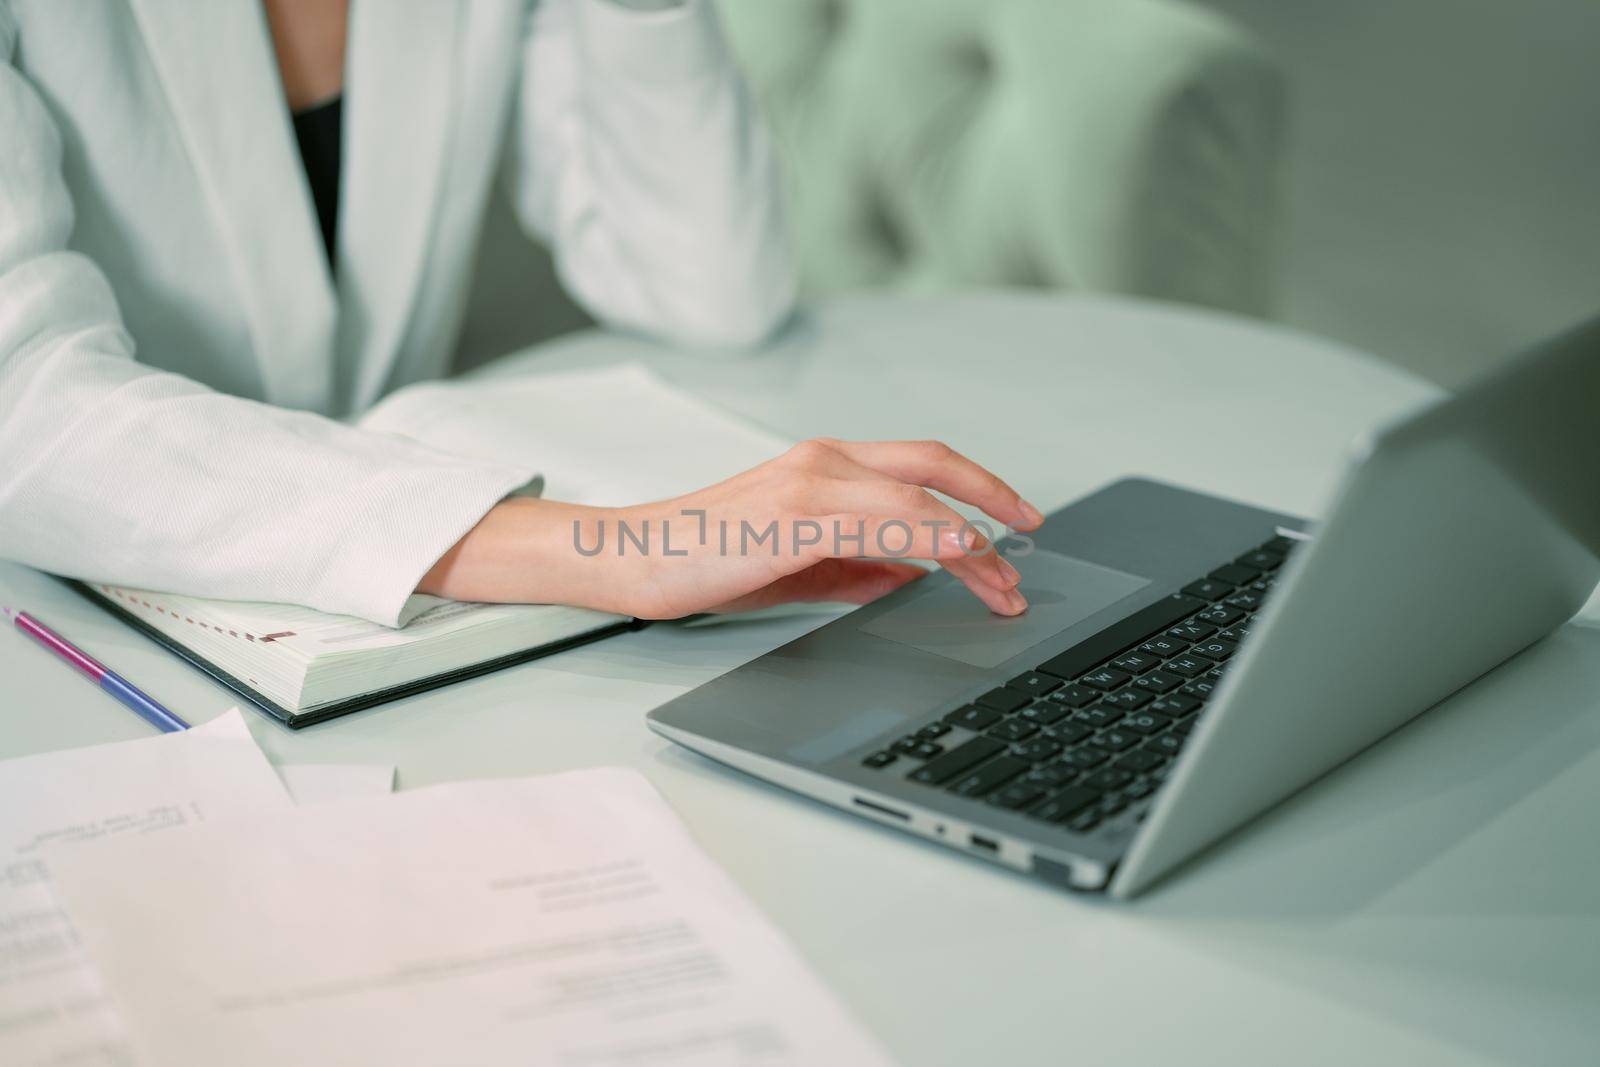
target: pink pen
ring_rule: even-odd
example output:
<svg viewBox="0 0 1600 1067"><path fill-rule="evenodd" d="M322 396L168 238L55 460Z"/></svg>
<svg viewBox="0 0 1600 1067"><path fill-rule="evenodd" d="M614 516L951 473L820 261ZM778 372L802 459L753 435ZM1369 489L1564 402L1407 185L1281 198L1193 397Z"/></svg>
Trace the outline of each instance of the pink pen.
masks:
<svg viewBox="0 0 1600 1067"><path fill-rule="evenodd" d="M189 724L151 698L133 685L93 659L39 621L26 613L6 607L2 609L7 617L11 618L17 628L93 681L148 722L167 733L188 729Z"/></svg>

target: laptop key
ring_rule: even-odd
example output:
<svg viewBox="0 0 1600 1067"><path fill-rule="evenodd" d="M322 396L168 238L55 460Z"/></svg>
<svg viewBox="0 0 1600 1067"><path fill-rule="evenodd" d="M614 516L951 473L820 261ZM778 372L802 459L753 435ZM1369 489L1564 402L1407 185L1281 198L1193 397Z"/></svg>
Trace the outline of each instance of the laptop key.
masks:
<svg viewBox="0 0 1600 1067"><path fill-rule="evenodd" d="M1263 605L1265 598L1264 593L1246 589L1238 591L1225 599L1224 603L1232 607L1248 612L1258 611Z"/></svg>
<svg viewBox="0 0 1600 1067"><path fill-rule="evenodd" d="M984 795L1031 768L1027 761L1004 755L960 777L948 789L960 796L975 797Z"/></svg>
<svg viewBox="0 0 1600 1067"><path fill-rule="evenodd" d="M909 754L921 743L920 739L914 736L902 737L890 746L891 751L900 754Z"/></svg>
<svg viewBox="0 0 1600 1067"><path fill-rule="evenodd" d="M1142 712L1138 712L1130 715L1119 725L1119 729L1131 731L1140 735L1149 735L1157 733L1169 726L1171 721L1163 716Z"/></svg>
<svg viewBox="0 0 1600 1067"><path fill-rule="evenodd" d="M1190 645L1190 640L1177 638L1168 633L1160 635L1149 640L1138 646L1140 651L1155 655L1163 659L1187 651Z"/></svg>
<svg viewBox="0 0 1600 1067"><path fill-rule="evenodd" d="M1012 689L1001 687L989 691L975 698L974 703L1003 713L1010 713L1030 703L1030 696Z"/></svg>
<svg viewBox="0 0 1600 1067"><path fill-rule="evenodd" d="M1042 736L1064 745L1070 745L1082 740L1090 735L1092 731L1087 725L1075 722L1063 722L1048 727L1042 732Z"/></svg>
<svg viewBox="0 0 1600 1067"><path fill-rule="evenodd" d="M1111 666L1133 675L1137 675L1150 670L1158 666L1164 657L1143 652L1136 649L1113 660Z"/></svg>
<svg viewBox="0 0 1600 1067"><path fill-rule="evenodd" d="M1072 711L1066 705L1047 700L1037 702L1022 710L1018 718L1040 726L1049 725L1067 716Z"/></svg>
<svg viewBox="0 0 1600 1067"><path fill-rule="evenodd" d="M1233 590L1233 586L1227 583L1210 578L1206 578L1192 582L1183 587L1184 594L1205 600L1212 601L1219 600Z"/></svg>
<svg viewBox="0 0 1600 1067"><path fill-rule="evenodd" d="M1179 693L1195 698L1203 702L1208 699L1214 688L1215 682L1203 679L1197 679L1181 687Z"/></svg>
<svg viewBox="0 0 1600 1067"><path fill-rule="evenodd" d="M942 721L952 726L959 726L976 731L980 731L1000 720L1002 714L991 709L974 706L967 706L947 714Z"/></svg>
<svg viewBox="0 0 1600 1067"><path fill-rule="evenodd" d="M928 740L935 740L949 733L953 727L943 722L937 722L925 726L917 731L916 736Z"/></svg>
<svg viewBox="0 0 1600 1067"><path fill-rule="evenodd" d="M937 757L945 751L943 746L933 741L922 741L908 753L911 757L922 760L927 760Z"/></svg>
<svg viewBox="0 0 1600 1067"><path fill-rule="evenodd" d="M1203 639L1216 632L1216 627L1205 622L1194 619L1190 619L1173 626L1166 631L1166 635L1184 643L1184 649L1190 643Z"/></svg>
<svg viewBox="0 0 1600 1067"><path fill-rule="evenodd" d="M1098 706L1082 709L1074 713L1073 720L1096 728L1109 725L1119 720L1123 714L1119 709Z"/></svg>
<svg viewBox="0 0 1600 1067"><path fill-rule="evenodd" d="M910 780L924 784L939 785L1006 749L1005 743L991 738L977 737L954 748L924 765L908 776Z"/></svg>
<svg viewBox="0 0 1600 1067"><path fill-rule="evenodd" d="M1068 750L1063 757L1063 762L1083 770L1087 770L1097 766L1110 758L1111 753L1093 745L1085 745Z"/></svg>
<svg viewBox="0 0 1600 1067"><path fill-rule="evenodd" d="M1029 672L1007 681L1006 686L1035 698L1043 696L1062 686L1063 682L1059 679L1036 672Z"/></svg>
<svg viewBox="0 0 1600 1067"><path fill-rule="evenodd" d="M1198 720L1196 719L1187 719L1175 723L1171 729L1171 733L1178 736L1181 739L1185 739L1194 728Z"/></svg>
<svg viewBox="0 0 1600 1067"><path fill-rule="evenodd" d="M1097 826L1102 819L1098 810L1092 809L1083 812L1073 818L1068 824L1069 829L1081 833L1089 832Z"/></svg>
<svg viewBox="0 0 1600 1067"><path fill-rule="evenodd" d="M1250 633L1250 626L1242 623L1237 623L1230 627L1220 630L1214 635L1217 639L1231 642L1237 645Z"/></svg>
<svg viewBox="0 0 1600 1067"><path fill-rule="evenodd" d="M1196 615L1197 620L1219 627L1227 626L1244 617L1245 613L1243 610L1223 604L1215 604Z"/></svg>
<svg viewBox="0 0 1600 1067"><path fill-rule="evenodd" d="M1061 743L1046 737L1040 736L1013 746L1011 754L1035 764L1051 759L1059 755L1064 747Z"/></svg>
<svg viewBox="0 0 1600 1067"><path fill-rule="evenodd" d="M1086 787L1106 791L1110 791L1118 789L1132 781L1134 776L1126 771L1113 768L1103 768L1088 776L1083 783Z"/></svg>
<svg viewBox="0 0 1600 1067"><path fill-rule="evenodd" d="M1153 700L1153 695L1143 690L1131 687L1127 687L1105 696L1102 701L1103 706L1116 708L1127 711L1139 708Z"/></svg>
<svg viewBox="0 0 1600 1067"><path fill-rule="evenodd" d="M1165 757L1143 749L1136 749L1124 754L1115 761L1114 766L1120 769L1136 773L1143 773L1161 765L1165 761Z"/></svg>
<svg viewBox="0 0 1600 1067"><path fill-rule="evenodd" d="M1097 736L1095 744L1115 752L1120 752L1138 743L1142 738L1140 734L1117 727L1103 731Z"/></svg>
<svg viewBox="0 0 1600 1067"><path fill-rule="evenodd" d="M1097 801L1100 794L1095 790L1083 787L1073 786L1059 791L1043 803L1030 810L1028 814L1034 818L1049 822L1061 822L1071 817Z"/></svg>
<svg viewBox="0 0 1600 1067"><path fill-rule="evenodd" d="M987 731L986 736L1009 742L1020 741L1030 736L1038 731L1039 727L1032 723L1019 719L1012 719L1001 722Z"/></svg>
<svg viewBox="0 0 1600 1067"><path fill-rule="evenodd" d="M1233 655L1237 647L1230 642L1218 639L1214 638L1196 644L1191 651L1198 655L1219 662L1225 661Z"/></svg>
<svg viewBox="0 0 1600 1067"><path fill-rule="evenodd" d="M1040 785L1023 780L1014 782L989 795L988 802L997 806L1010 809L1021 809L1036 802L1045 796L1046 790Z"/></svg>
<svg viewBox="0 0 1600 1067"><path fill-rule="evenodd" d="M1189 597L1173 595L1140 610L1041 664L1037 670L1063 678L1073 678L1081 675L1205 606L1204 602Z"/></svg>
<svg viewBox="0 0 1600 1067"><path fill-rule="evenodd" d="M1256 551L1268 552L1281 558L1287 555L1293 548L1296 542L1292 539L1281 535L1277 535L1257 547Z"/></svg>
<svg viewBox="0 0 1600 1067"><path fill-rule="evenodd" d="M1088 687L1076 684L1070 684L1065 687L1050 694L1049 699L1074 708L1086 706L1099 698L1099 692Z"/></svg>
<svg viewBox="0 0 1600 1067"><path fill-rule="evenodd" d="M1240 556L1235 562L1240 565L1254 568L1261 571L1270 571L1282 565L1283 557L1278 553L1257 549Z"/></svg>
<svg viewBox="0 0 1600 1067"><path fill-rule="evenodd" d="M1183 746L1184 738L1182 734L1175 732L1167 732L1153 738L1146 742L1142 747L1147 751L1168 757L1175 756Z"/></svg>
<svg viewBox="0 0 1600 1067"><path fill-rule="evenodd" d="M1218 568L1211 573L1210 578L1227 584L1231 586L1244 586L1260 577L1257 569L1230 563Z"/></svg>
<svg viewBox="0 0 1600 1067"><path fill-rule="evenodd" d="M1186 678L1193 679L1202 675L1212 668L1213 663L1206 659L1190 654L1185 654L1168 661L1163 669Z"/></svg>
<svg viewBox="0 0 1600 1067"><path fill-rule="evenodd" d="M1164 694L1177 687L1183 682L1183 678L1161 670L1156 670L1134 679L1133 685L1147 692L1155 694Z"/></svg>
<svg viewBox="0 0 1600 1067"><path fill-rule="evenodd" d="M1201 706L1201 702L1193 697L1185 695L1180 692L1166 695L1153 702L1146 710L1169 717L1180 717L1188 714L1196 710Z"/></svg>
<svg viewBox="0 0 1600 1067"><path fill-rule="evenodd" d="M895 762L897 757L894 753L887 751L878 751L869 755L862 760L863 765L874 769L886 767Z"/></svg>
<svg viewBox="0 0 1600 1067"><path fill-rule="evenodd" d="M1110 667L1102 667L1083 676L1080 680L1083 684L1100 690L1107 691L1115 689L1127 682L1130 677L1127 673Z"/></svg>
<svg viewBox="0 0 1600 1067"><path fill-rule="evenodd" d="M1078 777L1081 771L1070 764L1057 762L1044 765L1036 768L1027 774L1027 779L1039 783L1051 789L1065 784Z"/></svg>

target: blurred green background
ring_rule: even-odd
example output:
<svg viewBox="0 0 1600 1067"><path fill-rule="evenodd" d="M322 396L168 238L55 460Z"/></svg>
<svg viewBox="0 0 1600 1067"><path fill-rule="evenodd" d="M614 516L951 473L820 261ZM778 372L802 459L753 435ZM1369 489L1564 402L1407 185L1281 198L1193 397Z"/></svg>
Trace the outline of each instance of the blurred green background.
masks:
<svg viewBox="0 0 1600 1067"><path fill-rule="evenodd" d="M1379 354L1449 386L1533 339L1600 311L1600 1L1573 0L1197 0L1249 29L1270 48L1291 79L1286 226L1278 312L1285 321Z"/></svg>
<svg viewBox="0 0 1600 1067"><path fill-rule="evenodd" d="M802 283L808 294L881 286L923 291L1009 284L1133 294L1273 318L1362 348L1449 386L1513 349L1600 307L1600 5L1589 0L844 0L718 0L731 46L748 74L785 161L791 222ZM587 323L557 291L549 262L520 235L502 201L486 220L477 289L463 335L463 365ZM528 299L528 277L538 278L539 298Z"/></svg>

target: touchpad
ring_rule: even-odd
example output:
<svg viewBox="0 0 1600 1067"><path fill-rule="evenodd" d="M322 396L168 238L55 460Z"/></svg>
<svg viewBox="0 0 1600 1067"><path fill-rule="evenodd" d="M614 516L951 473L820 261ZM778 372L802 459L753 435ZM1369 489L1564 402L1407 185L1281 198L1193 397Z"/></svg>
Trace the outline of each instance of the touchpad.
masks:
<svg viewBox="0 0 1600 1067"><path fill-rule="evenodd" d="M861 631L978 667L995 667L1032 646L1122 600L1150 584L1148 579L1047 551L1037 549L1024 557L1007 556L1023 577L1019 588L1030 604L1027 612L1015 618L995 615L958 581L943 582L905 603L858 626Z"/></svg>

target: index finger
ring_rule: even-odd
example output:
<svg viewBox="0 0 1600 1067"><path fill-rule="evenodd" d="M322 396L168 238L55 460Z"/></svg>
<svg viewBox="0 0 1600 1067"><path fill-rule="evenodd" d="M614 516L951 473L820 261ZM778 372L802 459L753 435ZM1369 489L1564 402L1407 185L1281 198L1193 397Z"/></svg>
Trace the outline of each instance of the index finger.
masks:
<svg viewBox="0 0 1600 1067"><path fill-rule="evenodd" d="M971 505L1019 530L1033 530L1043 523L1043 514L1000 477L940 441L901 441L863 442L828 439L826 443L857 464L880 472L897 480L933 489Z"/></svg>

